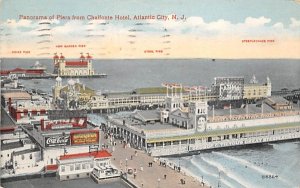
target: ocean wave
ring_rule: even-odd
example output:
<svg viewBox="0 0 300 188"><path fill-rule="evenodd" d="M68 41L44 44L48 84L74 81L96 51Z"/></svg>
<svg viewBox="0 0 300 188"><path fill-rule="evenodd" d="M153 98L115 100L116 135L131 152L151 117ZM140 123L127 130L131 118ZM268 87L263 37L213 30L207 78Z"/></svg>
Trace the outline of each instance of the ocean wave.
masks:
<svg viewBox="0 0 300 188"><path fill-rule="evenodd" d="M212 152L212 153L226 158L237 162L244 166L247 166L247 168L250 168L263 175L271 175L276 174L276 173L269 171L255 165L244 159L243 159L233 156L228 155L224 153L216 152ZM279 176L278 180L290 186L292 185L287 181L284 179L280 177Z"/></svg>
<svg viewBox="0 0 300 188"><path fill-rule="evenodd" d="M207 172L209 171L204 170L204 168L198 164L195 160L195 159L194 157L191 161L191 165L192 163L196 168L202 172L207 175L212 176L215 178L219 178L217 177L219 176L213 173ZM228 181L223 179L219 180L226 185L231 188L235 186L233 185Z"/></svg>
<svg viewBox="0 0 300 188"><path fill-rule="evenodd" d="M227 169L221 164L215 161L208 159L204 157L201 157L203 161L204 161L208 164L212 166L213 166L218 169L218 171L222 172L228 177L234 180L240 184L242 186L247 188L258 187L257 185L250 184L250 183L242 178L241 178L235 174L231 171Z"/></svg>

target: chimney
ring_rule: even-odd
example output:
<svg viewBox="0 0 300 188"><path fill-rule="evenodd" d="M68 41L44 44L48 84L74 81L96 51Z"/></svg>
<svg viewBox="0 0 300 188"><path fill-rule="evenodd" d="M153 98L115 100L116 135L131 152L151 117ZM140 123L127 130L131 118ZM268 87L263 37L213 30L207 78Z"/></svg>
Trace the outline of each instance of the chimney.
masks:
<svg viewBox="0 0 300 188"><path fill-rule="evenodd" d="M41 125L41 129L43 132L45 128L44 127L44 119L42 119L40 121Z"/></svg>
<svg viewBox="0 0 300 188"><path fill-rule="evenodd" d="M10 97L8 100L8 108L10 115L11 113L11 107L12 101Z"/></svg>

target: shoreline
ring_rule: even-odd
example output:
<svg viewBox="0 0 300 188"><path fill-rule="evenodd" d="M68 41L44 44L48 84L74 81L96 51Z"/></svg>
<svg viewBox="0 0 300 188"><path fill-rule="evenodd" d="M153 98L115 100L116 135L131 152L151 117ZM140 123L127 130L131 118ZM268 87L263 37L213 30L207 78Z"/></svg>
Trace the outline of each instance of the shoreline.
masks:
<svg viewBox="0 0 300 188"><path fill-rule="evenodd" d="M207 182L205 181L201 182L203 181L199 178L201 177L199 177L191 172L191 171L186 168L181 166L181 168L180 173L184 175L185 176L189 176L193 178L200 183L209 187L211 187L211 185ZM173 166L176 164L176 166L178 166L180 165L174 162L169 160L168 158L162 157L163 160L167 162L167 166L172 169L172 166L169 165L175 164ZM159 158L158 159L159 161Z"/></svg>

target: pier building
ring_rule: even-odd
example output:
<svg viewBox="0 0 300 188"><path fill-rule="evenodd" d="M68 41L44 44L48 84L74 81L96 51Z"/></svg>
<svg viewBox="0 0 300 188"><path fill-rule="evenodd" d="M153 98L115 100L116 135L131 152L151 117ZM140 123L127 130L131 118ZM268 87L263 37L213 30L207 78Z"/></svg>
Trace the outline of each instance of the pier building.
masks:
<svg viewBox="0 0 300 188"><path fill-rule="evenodd" d="M181 96L168 96L165 101L165 108L149 111L137 111L126 114L109 116L107 125L110 130L117 137L122 139L133 147L139 148L154 156L158 156L182 154L197 152L203 150L227 147L244 146L244 145L295 139L300 139L300 110L294 104L288 103L289 107L279 109L274 107L274 103L269 102L272 98L263 100L260 104L246 104L239 108L232 109L230 105L228 109L215 109L214 106L209 106L205 100L189 101L187 108L183 105ZM281 102L286 100L281 98L276 100L275 105L281 106Z"/></svg>
<svg viewBox="0 0 300 188"><path fill-rule="evenodd" d="M248 83L244 85L243 98L248 101L252 101L261 99L269 97L271 97L271 92L272 86L271 81L269 77L267 77L266 81L267 82L262 84L260 83L259 83L254 74L253 76L249 83Z"/></svg>
<svg viewBox="0 0 300 188"><path fill-rule="evenodd" d="M87 53L87 56L84 56L82 52L79 60L71 61L66 61L65 57L61 53L59 57L56 53L53 58L54 68L54 74L58 74L57 75L62 77L65 76L75 76L73 77L82 76L92 76L95 74L94 70L92 66L92 56L89 55L89 53Z"/></svg>

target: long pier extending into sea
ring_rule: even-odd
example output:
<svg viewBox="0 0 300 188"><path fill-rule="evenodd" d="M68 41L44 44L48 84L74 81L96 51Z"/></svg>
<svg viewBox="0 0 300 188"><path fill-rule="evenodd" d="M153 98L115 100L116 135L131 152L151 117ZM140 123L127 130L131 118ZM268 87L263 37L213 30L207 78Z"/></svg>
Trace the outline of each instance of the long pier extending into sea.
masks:
<svg viewBox="0 0 300 188"><path fill-rule="evenodd" d="M56 74L49 74L51 75L46 75L30 76L19 76L18 79L26 80L35 79L54 79L59 76ZM96 74L92 75L69 75L71 76L67 75L61 76L59 77L66 78L106 78L107 76L107 74Z"/></svg>

